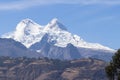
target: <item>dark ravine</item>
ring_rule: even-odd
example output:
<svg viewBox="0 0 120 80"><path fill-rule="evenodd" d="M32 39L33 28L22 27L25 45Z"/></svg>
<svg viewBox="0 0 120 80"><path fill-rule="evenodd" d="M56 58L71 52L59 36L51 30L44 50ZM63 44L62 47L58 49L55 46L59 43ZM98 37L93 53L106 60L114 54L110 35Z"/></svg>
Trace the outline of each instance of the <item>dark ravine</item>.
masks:
<svg viewBox="0 0 120 80"><path fill-rule="evenodd" d="M31 58L19 57L19 58L1 57L0 58L0 80L107 80L106 75L104 69L104 68L106 65L106 63L104 61L96 59L89 58L85 59L80 59L68 61L61 61L57 59L39 58L40 59Z"/></svg>

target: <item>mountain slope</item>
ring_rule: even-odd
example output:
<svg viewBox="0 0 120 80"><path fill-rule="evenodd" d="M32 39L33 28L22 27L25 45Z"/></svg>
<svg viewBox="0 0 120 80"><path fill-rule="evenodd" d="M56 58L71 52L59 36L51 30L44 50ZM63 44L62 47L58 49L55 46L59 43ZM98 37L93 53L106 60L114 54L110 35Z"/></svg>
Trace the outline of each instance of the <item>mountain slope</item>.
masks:
<svg viewBox="0 0 120 80"><path fill-rule="evenodd" d="M22 56L31 57L43 57L41 55L36 53L37 52L31 51L28 49L23 45L19 42L17 42L11 39L1 39L0 37L0 56L4 56L17 57L24 57Z"/></svg>
<svg viewBox="0 0 120 80"><path fill-rule="evenodd" d="M71 44L68 44L66 47L62 47L54 46L54 42L47 42L48 40L48 35L46 34L42 39L41 41L36 43L30 47L30 49L35 50L39 53L46 57L58 59L63 59L61 60L66 59L74 59L81 58L81 55L76 47Z"/></svg>
<svg viewBox="0 0 120 80"><path fill-rule="evenodd" d="M48 42L49 36L47 33L41 40L41 41L36 43L29 48L33 50L34 50L46 57L58 59L63 59L61 60L66 59L73 59L86 58L91 57L104 60L107 61L109 61L113 55L113 52L108 50L99 50L88 48L75 47L74 45L70 44L69 44L65 47L59 47L54 45L55 41L51 42Z"/></svg>
<svg viewBox="0 0 120 80"><path fill-rule="evenodd" d="M51 20L48 24L44 26L40 26L40 25L29 19L25 19L20 22L17 26L15 31L2 35L2 38L11 38L15 40L20 42L28 48L36 51L42 54L47 57L53 58L66 59L72 59L84 57L93 57L105 60L109 60L115 51L116 50L114 50L110 48L97 43L90 43L85 41L80 37L71 33L68 31L67 31L66 27L55 18L56 19ZM104 57L106 56L107 58ZM75 55L77 56L74 56Z"/></svg>

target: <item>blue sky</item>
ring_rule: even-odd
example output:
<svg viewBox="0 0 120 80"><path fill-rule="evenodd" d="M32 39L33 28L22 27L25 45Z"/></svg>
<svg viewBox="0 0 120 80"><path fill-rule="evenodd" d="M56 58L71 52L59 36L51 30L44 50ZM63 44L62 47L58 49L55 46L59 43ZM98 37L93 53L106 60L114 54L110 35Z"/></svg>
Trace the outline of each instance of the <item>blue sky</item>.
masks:
<svg viewBox="0 0 120 80"><path fill-rule="evenodd" d="M44 25L45 25L49 22L54 18L58 18L60 22L62 22L68 29L68 31L78 35L85 40L89 42L92 42L99 43L106 46L116 49L120 48L120 37L119 39L120 33L120 0L73 0L75 1L71 0L0 0L0 35L15 30L15 28L19 21L23 20L21 19L29 18L33 20L39 24Z"/></svg>

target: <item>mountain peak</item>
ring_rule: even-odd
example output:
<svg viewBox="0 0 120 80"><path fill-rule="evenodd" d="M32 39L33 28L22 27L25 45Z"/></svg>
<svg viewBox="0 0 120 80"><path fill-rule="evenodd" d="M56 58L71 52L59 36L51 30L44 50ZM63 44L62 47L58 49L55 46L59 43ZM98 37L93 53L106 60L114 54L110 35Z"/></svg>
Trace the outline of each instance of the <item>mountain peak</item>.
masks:
<svg viewBox="0 0 120 80"><path fill-rule="evenodd" d="M14 35L13 36L14 36L14 39L21 42L24 42L23 44L27 44L27 48L30 45L30 43L29 44L27 42L30 42L29 40L32 40L33 37L29 37L29 39L28 39L28 36L34 36L40 33L39 33L42 30L42 27L38 24L33 21L31 19L25 19L23 20L20 23L18 23L18 25L17 25L16 30L14 31L14 33L13 33ZM26 42L24 41L24 38L27 38L28 40L26 40ZM32 43L32 42L31 43Z"/></svg>
<svg viewBox="0 0 120 80"><path fill-rule="evenodd" d="M53 18L50 23L52 24L56 24L55 23L59 22L57 18Z"/></svg>
<svg viewBox="0 0 120 80"><path fill-rule="evenodd" d="M20 23L27 24L38 24L32 20L28 18L21 20Z"/></svg>
<svg viewBox="0 0 120 80"><path fill-rule="evenodd" d="M35 25L35 24L39 25L31 19L27 18L22 20L18 23L29 25L27 24L32 24Z"/></svg>
<svg viewBox="0 0 120 80"><path fill-rule="evenodd" d="M59 21L57 18L53 18L47 25L44 29L44 30L48 30L46 31L51 30L58 31L59 30L63 30L67 31L66 27L60 22Z"/></svg>
<svg viewBox="0 0 120 80"><path fill-rule="evenodd" d="M23 20L19 22L16 28L16 31L23 31L27 29L30 31L32 30L33 32L34 29L38 29L42 27L41 26L32 20L28 18L27 19L23 19Z"/></svg>

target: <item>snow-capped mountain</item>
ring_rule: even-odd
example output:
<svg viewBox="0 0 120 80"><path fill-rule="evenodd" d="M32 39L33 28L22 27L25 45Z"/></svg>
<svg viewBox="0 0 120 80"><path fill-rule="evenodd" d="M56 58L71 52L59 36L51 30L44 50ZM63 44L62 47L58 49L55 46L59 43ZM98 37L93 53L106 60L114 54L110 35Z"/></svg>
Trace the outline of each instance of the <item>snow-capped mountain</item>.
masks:
<svg viewBox="0 0 120 80"><path fill-rule="evenodd" d="M54 45L60 47L66 47L68 43L69 44L70 43L77 47L87 48L98 49L111 50L113 50L109 48L101 45L97 43L89 43L85 41L77 35L71 34L71 33L67 31L66 27L62 24L55 18L56 19L54 19L45 26L42 26L36 23L30 19L25 19L23 20L17 25L16 30L10 33L9 33L2 35L2 38L11 38L22 43L23 44L28 48L35 43L40 41L42 38L46 33L49 34L49 38L48 42L56 41Z"/></svg>
<svg viewBox="0 0 120 80"><path fill-rule="evenodd" d="M40 25L36 23L30 19L25 19L23 20L19 23L18 24L15 31L2 35L2 38L11 38L15 40L20 42L28 48L29 48L33 49L33 46L35 45L35 47L40 46L37 43L42 44L41 41L45 43L43 44L48 44L46 46L50 45L49 44L55 47L62 48L62 49L68 47L69 44L73 45L73 47L76 47L78 49L87 49L88 51L91 50L95 50L99 51L101 50L107 52L105 51L112 53L114 52L114 50L110 48L97 43L90 43L85 41L80 37L77 35L75 35L69 32L63 24L58 21L58 19L54 18L54 19L50 21L47 25L43 26ZM34 51L35 50L39 52L42 52L40 51L44 48L39 48L35 49L34 47ZM42 40L45 38L47 40ZM47 38L44 37L47 35ZM87 52L83 52L83 54L85 53ZM53 53L55 51L54 49ZM89 52L88 55L90 55ZM56 53L55 55L57 55ZM50 47L49 48L50 50ZM79 50L78 51L79 53ZM37 46L36 45L37 44Z"/></svg>
<svg viewBox="0 0 120 80"><path fill-rule="evenodd" d="M40 41L40 40L42 37L43 36L42 31L43 30L42 26L41 26L30 19L25 19L23 20L19 23L18 23L15 31L8 33L7 33L4 35L2 35L2 38L11 38L15 40L20 42L28 48L29 47L33 44L39 41Z"/></svg>

